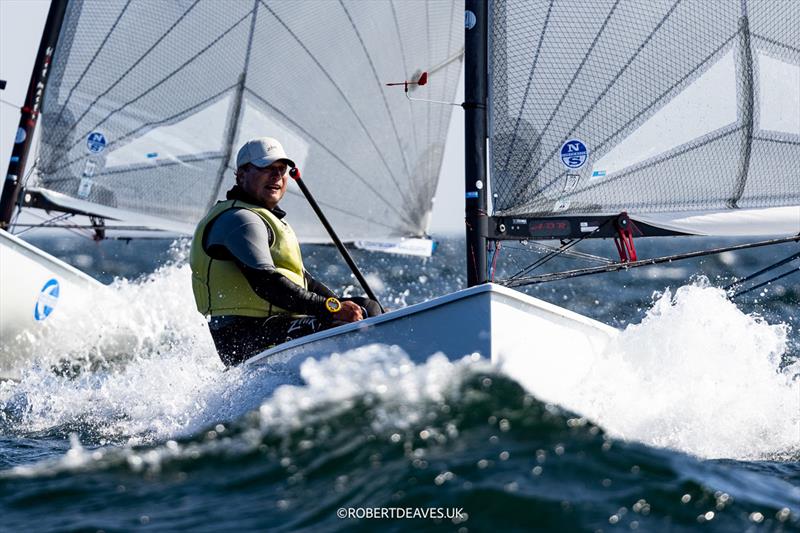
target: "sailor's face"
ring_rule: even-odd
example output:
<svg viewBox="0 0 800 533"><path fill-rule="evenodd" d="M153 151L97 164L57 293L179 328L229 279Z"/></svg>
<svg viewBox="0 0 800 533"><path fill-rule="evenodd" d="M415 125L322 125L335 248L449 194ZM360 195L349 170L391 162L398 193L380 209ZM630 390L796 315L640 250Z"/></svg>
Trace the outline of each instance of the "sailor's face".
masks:
<svg viewBox="0 0 800 533"><path fill-rule="evenodd" d="M276 161L267 167L261 168L251 164L246 167L244 171L240 174L240 185L249 195L258 200L261 205L270 209L274 208L282 198L286 191L288 180L288 165L282 161Z"/></svg>

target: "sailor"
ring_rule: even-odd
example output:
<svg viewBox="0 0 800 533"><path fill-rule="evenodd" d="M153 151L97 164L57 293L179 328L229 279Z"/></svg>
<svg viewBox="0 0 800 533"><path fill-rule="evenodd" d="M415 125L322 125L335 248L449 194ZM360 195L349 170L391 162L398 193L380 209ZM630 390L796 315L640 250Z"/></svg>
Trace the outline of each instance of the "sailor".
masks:
<svg viewBox="0 0 800 533"><path fill-rule="evenodd" d="M198 310L209 318L209 328L219 355L226 366L235 365L271 346L328 328L380 314L380 305L367 298L340 298L305 270L298 241L278 204L286 192L290 168L296 165L286 154L281 144L275 138L263 137L247 141L237 154L236 184L226 193L227 200L218 202L199 223L195 231L190 253L193 292Z"/></svg>

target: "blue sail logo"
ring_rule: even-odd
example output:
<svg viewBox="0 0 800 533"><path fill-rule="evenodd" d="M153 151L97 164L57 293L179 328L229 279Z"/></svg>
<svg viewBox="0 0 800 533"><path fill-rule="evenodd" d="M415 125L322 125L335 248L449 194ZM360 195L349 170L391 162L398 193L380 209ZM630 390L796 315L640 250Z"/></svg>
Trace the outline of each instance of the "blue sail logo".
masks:
<svg viewBox="0 0 800 533"><path fill-rule="evenodd" d="M569 169L578 169L584 165L588 157L588 150L583 142L577 139L571 139L563 144L560 151L561 162Z"/></svg>
<svg viewBox="0 0 800 533"><path fill-rule="evenodd" d="M87 137L87 149L92 153L99 153L103 151L107 146L107 142L106 138L102 132L96 131L92 131Z"/></svg>

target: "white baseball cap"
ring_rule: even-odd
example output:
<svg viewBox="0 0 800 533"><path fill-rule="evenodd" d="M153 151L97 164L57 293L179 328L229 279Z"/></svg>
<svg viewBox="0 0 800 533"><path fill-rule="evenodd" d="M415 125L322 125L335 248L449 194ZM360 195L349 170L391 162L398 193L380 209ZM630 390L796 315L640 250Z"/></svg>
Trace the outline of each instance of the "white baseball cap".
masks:
<svg viewBox="0 0 800 533"><path fill-rule="evenodd" d="M292 167L296 166L294 162L288 158L280 142L273 138L267 137L261 137L246 142L240 149L237 155L237 168L249 163L261 168L266 167L279 160L284 160Z"/></svg>

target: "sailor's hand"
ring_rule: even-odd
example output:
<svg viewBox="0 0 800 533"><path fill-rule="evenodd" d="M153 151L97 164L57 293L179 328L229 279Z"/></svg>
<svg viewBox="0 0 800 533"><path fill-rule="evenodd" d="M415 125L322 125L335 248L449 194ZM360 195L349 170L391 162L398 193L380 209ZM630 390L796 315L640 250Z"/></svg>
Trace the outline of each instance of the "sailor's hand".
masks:
<svg viewBox="0 0 800 533"><path fill-rule="evenodd" d="M351 301L341 301L341 309L332 315L335 320L346 322L353 322L363 320L363 315L362 308L357 304Z"/></svg>

